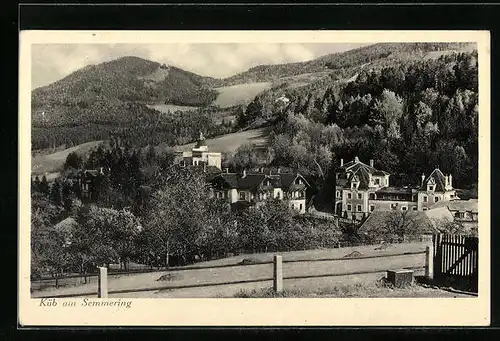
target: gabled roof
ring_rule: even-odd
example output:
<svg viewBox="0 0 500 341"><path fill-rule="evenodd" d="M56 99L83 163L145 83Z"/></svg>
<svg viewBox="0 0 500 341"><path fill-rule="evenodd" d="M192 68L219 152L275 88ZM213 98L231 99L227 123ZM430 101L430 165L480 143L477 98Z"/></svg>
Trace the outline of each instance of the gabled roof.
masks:
<svg viewBox="0 0 500 341"><path fill-rule="evenodd" d="M391 210L387 211L381 210L374 210L368 217L363 224L359 227L358 232L370 234L377 233L377 231L381 231L385 230L387 226L393 223L394 219L404 219L404 224L409 228L415 230L417 234L427 234L436 232L435 226L425 213L425 211L401 211Z"/></svg>
<svg viewBox="0 0 500 341"><path fill-rule="evenodd" d="M431 179L434 179L436 186L435 191L440 192L444 192L446 183L445 176L442 172L442 171L436 168L424 181L421 190L425 190L428 183Z"/></svg>
<svg viewBox="0 0 500 341"><path fill-rule="evenodd" d="M339 177L336 182L337 186L345 186L353 180L353 176L356 175L360 182L359 187L361 189L369 189L369 180L370 174L374 175L383 176L390 175L389 173L382 170L378 170L362 162L357 158L345 164L338 169L338 173L341 173L340 179ZM345 178L342 174L348 174Z"/></svg>
<svg viewBox="0 0 500 341"><path fill-rule="evenodd" d="M238 182L238 188L241 189L252 189L256 188L263 182L267 175L263 174L246 174L246 176L244 177L239 177Z"/></svg>
<svg viewBox="0 0 500 341"><path fill-rule="evenodd" d="M478 199L471 199L467 200L461 200L439 201L431 207L430 208L430 212L440 208L447 208L451 211L459 211L463 212L467 211L469 212L478 213Z"/></svg>
<svg viewBox="0 0 500 341"><path fill-rule="evenodd" d="M440 207L442 208L437 208L433 210L431 210L423 211L435 229L439 229L440 225L440 223L445 222L451 222L455 219L454 218L450 211L444 207Z"/></svg>
<svg viewBox="0 0 500 341"><path fill-rule="evenodd" d="M372 212L358 230L359 232L368 234L376 232L378 230L383 229L388 225L393 223L395 219L404 219L404 224L411 229L416 230L417 234L425 234L438 232L441 224L447 222L452 222L454 219L452 214L445 208L439 208L439 209L423 211L413 211L381 210L376 210Z"/></svg>

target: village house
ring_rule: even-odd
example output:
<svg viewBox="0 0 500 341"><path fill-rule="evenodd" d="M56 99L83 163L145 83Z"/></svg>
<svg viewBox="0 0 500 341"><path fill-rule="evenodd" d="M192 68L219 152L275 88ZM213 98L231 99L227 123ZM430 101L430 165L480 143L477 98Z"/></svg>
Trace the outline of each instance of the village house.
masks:
<svg viewBox="0 0 500 341"><path fill-rule="evenodd" d="M176 151L176 158L178 163L181 163L186 166L198 166L204 165L217 167L221 171L221 166L222 154L219 152L210 152L205 139L201 131L200 136L195 145L190 151Z"/></svg>
<svg viewBox="0 0 500 341"><path fill-rule="evenodd" d="M477 232L478 224L478 199L470 199L468 200L458 200L442 201L435 204L428 210L433 211L437 209L445 208L449 211L454 218L454 221L461 224L468 229L473 232Z"/></svg>
<svg viewBox="0 0 500 341"><path fill-rule="evenodd" d="M257 206L264 203L266 199L273 199L287 200L291 208L302 214L306 213L306 191L310 186L303 176L299 174L281 172L279 167L276 172L269 171L251 172L244 171L240 173L230 173L227 169L219 174L211 178L212 192L214 197L226 199L231 204L233 208L253 206Z"/></svg>
<svg viewBox="0 0 500 341"><path fill-rule="evenodd" d="M337 215L355 220L361 220L376 210L388 211L392 210L411 211L425 211L438 202L458 199L452 184L452 175L445 175L437 168L428 176L422 173L421 182L418 186L390 187L390 173L375 168L372 159L369 165L360 161L357 156L355 159L345 164L342 159L336 173L335 203L334 210Z"/></svg>

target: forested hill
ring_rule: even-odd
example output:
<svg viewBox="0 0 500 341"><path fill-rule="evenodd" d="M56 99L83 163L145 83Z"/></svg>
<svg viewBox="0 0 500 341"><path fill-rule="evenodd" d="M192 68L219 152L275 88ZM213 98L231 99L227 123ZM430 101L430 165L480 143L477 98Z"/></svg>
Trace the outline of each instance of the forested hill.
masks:
<svg viewBox="0 0 500 341"><path fill-rule="evenodd" d="M310 61L273 65L262 65L254 67L246 71L224 79L224 84L229 85L252 82L274 81L280 78L294 76L301 74L321 72L327 70L334 70L345 68L355 67L381 59L414 59L432 57L434 52L437 56L448 51L470 51L475 48L475 44L469 43L379 43L343 52L326 55Z"/></svg>
<svg viewBox="0 0 500 341"><path fill-rule="evenodd" d="M36 89L32 93L32 104L35 123L39 117L35 114L45 111L49 115L52 107L57 111L68 111L74 107L84 109L90 107L97 102L104 102L116 104L122 102L167 102L172 104L197 106L209 104L215 100L218 93L207 85L212 84L217 80L209 77L205 77L174 67L135 57L123 57L112 61L85 67L50 85Z"/></svg>

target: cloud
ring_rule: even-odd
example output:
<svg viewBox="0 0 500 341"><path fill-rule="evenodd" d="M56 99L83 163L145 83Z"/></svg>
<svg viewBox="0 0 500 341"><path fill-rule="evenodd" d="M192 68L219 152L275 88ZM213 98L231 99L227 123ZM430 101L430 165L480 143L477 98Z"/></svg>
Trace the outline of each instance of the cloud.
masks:
<svg viewBox="0 0 500 341"><path fill-rule="evenodd" d="M273 44L269 43L263 44L254 43L242 44L189 44L182 44L38 44L32 46L32 88L38 87L52 83L89 64L97 64L124 56L135 56L175 66L201 75L219 78L224 78L246 70L257 65L307 61L326 54L343 51L360 46L362 44Z"/></svg>

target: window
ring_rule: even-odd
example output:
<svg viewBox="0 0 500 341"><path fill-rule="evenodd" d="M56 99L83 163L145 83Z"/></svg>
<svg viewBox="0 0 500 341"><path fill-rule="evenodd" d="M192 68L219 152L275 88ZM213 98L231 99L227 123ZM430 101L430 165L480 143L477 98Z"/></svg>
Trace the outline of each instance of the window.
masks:
<svg viewBox="0 0 500 341"><path fill-rule="evenodd" d="M375 193L370 193L369 195L369 199L372 200L376 199L375 198Z"/></svg>
<svg viewBox="0 0 500 341"><path fill-rule="evenodd" d="M407 207L406 206L402 206L401 209L403 211L407 211Z"/></svg>
<svg viewBox="0 0 500 341"><path fill-rule="evenodd" d="M375 178L374 181L375 185L380 185L380 179L379 178Z"/></svg>
<svg viewBox="0 0 500 341"><path fill-rule="evenodd" d="M375 208L375 206L374 205L370 205L370 212L373 212Z"/></svg>
<svg viewBox="0 0 500 341"><path fill-rule="evenodd" d="M363 194L362 193L358 193L357 196L358 199L362 199L363 198Z"/></svg>
<svg viewBox="0 0 500 341"><path fill-rule="evenodd" d="M439 201L439 197L434 197L434 202L438 202Z"/></svg>
<svg viewBox="0 0 500 341"><path fill-rule="evenodd" d="M351 211L351 204L348 204L347 206L347 210L350 211Z"/></svg>
<svg viewBox="0 0 500 341"><path fill-rule="evenodd" d="M296 183L298 184L302 184L303 183L301 178L298 178Z"/></svg>
<svg viewBox="0 0 500 341"><path fill-rule="evenodd" d="M300 204L299 206L299 210L302 211L303 205L304 204Z"/></svg>
<svg viewBox="0 0 500 341"><path fill-rule="evenodd" d="M270 180L266 180L265 185L266 186L271 186L271 184Z"/></svg>
<svg viewBox="0 0 500 341"><path fill-rule="evenodd" d="M355 183L351 183L351 189L355 189L356 187Z"/></svg>
<svg viewBox="0 0 500 341"><path fill-rule="evenodd" d="M277 192L277 198L280 199L281 199L281 192Z"/></svg>
<svg viewBox="0 0 500 341"><path fill-rule="evenodd" d="M426 211L428 209L425 207L424 206L423 211Z"/></svg>
<svg viewBox="0 0 500 341"><path fill-rule="evenodd" d="M362 211L362 206L361 205L357 205L357 211L360 212Z"/></svg>
<svg viewBox="0 0 500 341"><path fill-rule="evenodd" d="M246 200L245 196L245 192L241 191L243 192L240 192L240 200Z"/></svg>
<svg viewBox="0 0 500 341"><path fill-rule="evenodd" d="M427 196L423 196L423 202L427 202L428 201L428 197Z"/></svg>
<svg viewBox="0 0 500 341"><path fill-rule="evenodd" d="M394 209L392 210L396 209L397 205L396 203L391 203L391 209Z"/></svg>
<svg viewBox="0 0 500 341"><path fill-rule="evenodd" d="M348 193L347 196L348 199L351 199L352 198L352 194L350 193Z"/></svg>
<svg viewBox="0 0 500 341"><path fill-rule="evenodd" d="M428 191L433 191L434 189L434 185L428 185Z"/></svg>
<svg viewBox="0 0 500 341"><path fill-rule="evenodd" d="M340 198L340 191L336 191L336 197L339 198Z"/></svg>
<svg viewBox="0 0 500 341"><path fill-rule="evenodd" d="M413 207L412 209L413 211L417 211L417 207Z"/></svg>

